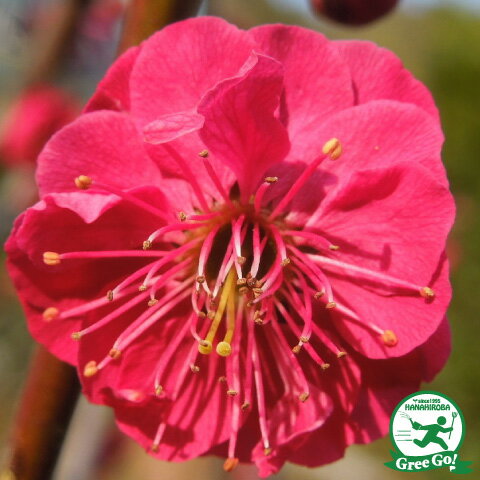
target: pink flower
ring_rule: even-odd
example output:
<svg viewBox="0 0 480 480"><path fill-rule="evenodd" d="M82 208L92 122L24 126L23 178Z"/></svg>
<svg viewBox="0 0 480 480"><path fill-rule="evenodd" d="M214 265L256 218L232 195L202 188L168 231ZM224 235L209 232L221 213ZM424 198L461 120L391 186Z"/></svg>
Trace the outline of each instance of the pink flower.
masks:
<svg viewBox="0 0 480 480"><path fill-rule="evenodd" d="M119 58L107 74L81 117L54 136L41 154L37 176L42 200L18 219L7 245L10 271L24 305L32 334L56 355L78 367L85 393L91 401L113 406L119 427L159 458L178 461L212 453L226 457L225 470L232 470L239 461L257 463L261 477L277 471L286 460L313 467L340 458L348 444L369 442L385 434L394 404L440 370L449 354L449 333L444 313L451 298L444 244L455 212L439 153L443 140L436 108L427 90L404 69L395 55L366 42L331 42L318 33L295 27L263 26L244 32L217 18L197 18L171 25Z"/></svg>
<svg viewBox="0 0 480 480"><path fill-rule="evenodd" d="M38 84L23 92L3 121L1 127L0 150L0 157L3 162L12 165L16 165L35 162L38 155L49 138L59 129L74 119L80 111L79 107L71 97L59 89L49 85Z"/></svg>

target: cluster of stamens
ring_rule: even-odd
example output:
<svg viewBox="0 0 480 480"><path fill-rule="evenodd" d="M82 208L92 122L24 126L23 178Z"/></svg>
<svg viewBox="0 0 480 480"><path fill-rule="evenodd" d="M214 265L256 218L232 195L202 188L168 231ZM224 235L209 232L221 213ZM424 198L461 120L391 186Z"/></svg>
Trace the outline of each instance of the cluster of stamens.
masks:
<svg viewBox="0 0 480 480"><path fill-rule="evenodd" d="M323 329L316 319L320 307L337 312L349 321L360 325L386 347L393 347L399 342L393 330L383 329L336 300L326 272L340 273L356 279L363 278L379 282L392 289L406 289L427 299L434 298L433 290L375 271L340 261L341 246L332 244L325 236L313 231L298 230L289 225L284 212L289 203L323 161L334 161L340 158L343 149L338 139L331 139L324 146L322 155L309 164L273 209L264 203L265 193L280 180L276 177L267 177L246 205L225 191L210 162L208 152L203 150L199 155L212 182L218 190L220 201L209 205L187 163L170 145L164 147L186 175L198 200L199 212L188 214L180 211L177 222L170 221L164 212L123 190L96 182L85 174L75 178L75 185L80 189L114 194L159 218L162 226L139 244L138 250L43 253L43 262L51 267L71 258L140 258L150 260L147 264L129 275L103 297L66 311L49 306L42 315L46 322L72 318L111 304L112 310L92 325L72 334L73 340L79 340L129 312L143 302L146 308L113 342L102 360L88 362L83 369L84 377L93 377L112 362L121 361L122 353L142 334L181 303L191 300L191 312L188 318L178 319L178 334L169 342L156 367L151 393L159 397L177 398L190 373L200 373L199 355L207 356L214 352L225 359L225 375L220 380L231 400L232 421L229 454L224 468L230 472L237 464L235 449L242 413L256 401L263 444L267 455L271 452L267 425L266 392L262 377L265 367L261 362L261 344L255 336L255 328L267 328L272 350L287 358L274 367L302 403L308 400L310 393L299 356L302 350L322 371L331 366L319 354L319 345L332 357L340 359L347 354L333 328ZM188 337L191 341L182 372L178 372L175 386L168 391L163 387L168 363ZM159 425L151 450L157 452L166 426L166 421ZM175 247L165 239L172 233L183 235L184 242ZM299 340L291 345L292 334Z"/></svg>

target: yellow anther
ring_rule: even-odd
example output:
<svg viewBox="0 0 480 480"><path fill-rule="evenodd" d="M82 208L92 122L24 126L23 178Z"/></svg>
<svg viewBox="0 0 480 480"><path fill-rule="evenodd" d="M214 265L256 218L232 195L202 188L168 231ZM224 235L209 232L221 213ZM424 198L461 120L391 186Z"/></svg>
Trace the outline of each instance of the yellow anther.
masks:
<svg viewBox="0 0 480 480"><path fill-rule="evenodd" d="M113 348L109 351L109 356L113 359L115 360L121 357L121 351L119 349Z"/></svg>
<svg viewBox="0 0 480 480"><path fill-rule="evenodd" d="M193 374L194 373L198 373L200 371L200 367L199 367L196 365L191 365L190 368Z"/></svg>
<svg viewBox="0 0 480 480"><path fill-rule="evenodd" d="M60 254L59 254L55 252L44 252L43 255L43 262L47 265L52 266L60 264L61 261Z"/></svg>
<svg viewBox="0 0 480 480"><path fill-rule="evenodd" d="M59 310L55 307L47 307L49 308L45 309L42 315L43 319L45 322L49 322L55 319L59 316Z"/></svg>
<svg viewBox="0 0 480 480"><path fill-rule="evenodd" d="M304 402L309 398L310 394L308 392L304 392L299 395L299 397L300 401Z"/></svg>
<svg viewBox="0 0 480 480"><path fill-rule="evenodd" d="M384 344L389 347L393 347L398 344L398 339L395 333L391 330L385 330L381 336Z"/></svg>
<svg viewBox="0 0 480 480"><path fill-rule="evenodd" d="M329 245L329 249L333 251L336 251L340 249L341 248L337 245Z"/></svg>
<svg viewBox="0 0 480 480"><path fill-rule="evenodd" d="M235 397L234 396L238 395L238 392L236 390L230 389L226 391L229 396Z"/></svg>
<svg viewBox="0 0 480 480"><path fill-rule="evenodd" d="M242 256L238 256L237 259L238 264L241 265L245 264L246 260L246 258Z"/></svg>
<svg viewBox="0 0 480 480"><path fill-rule="evenodd" d="M247 279L245 278L238 278L236 284L238 285L236 286L241 286L247 284Z"/></svg>
<svg viewBox="0 0 480 480"><path fill-rule="evenodd" d="M92 183L92 179L90 177L83 175L79 175L81 176L76 177L74 181L75 184L78 189L86 190L90 187Z"/></svg>
<svg viewBox="0 0 480 480"><path fill-rule="evenodd" d="M213 310L209 310L207 313L207 315L208 319L213 320L215 317L216 312Z"/></svg>
<svg viewBox="0 0 480 480"><path fill-rule="evenodd" d="M201 275L200 275L196 277L196 282L197 282L201 284L203 284L204 283L206 279L205 280L205 276Z"/></svg>
<svg viewBox="0 0 480 480"><path fill-rule="evenodd" d="M206 314L203 312L201 310L198 314L198 318L202 319L206 318Z"/></svg>
<svg viewBox="0 0 480 480"><path fill-rule="evenodd" d="M329 155L332 160L336 160L337 159L341 156L342 150L342 146L340 142L337 138L332 138L325 143L322 149L322 150L325 155Z"/></svg>
<svg viewBox="0 0 480 480"><path fill-rule="evenodd" d="M157 396L161 396L163 392L164 389L163 388L161 385L157 385L155 388L155 395Z"/></svg>
<svg viewBox="0 0 480 480"><path fill-rule="evenodd" d="M217 343L216 350L217 354L223 357L227 357L227 356L231 355L232 351L231 345L228 343L224 341Z"/></svg>
<svg viewBox="0 0 480 480"><path fill-rule="evenodd" d="M327 309L332 309L336 307L338 305L334 302L328 302L325 307Z"/></svg>
<svg viewBox="0 0 480 480"><path fill-rule="evenodd" d="M242 295L247 294L249 290L248 287L244 286L243 286L239 288L238 292Z"/></svg>
<svg viewBox="0 0 480 480"><path fill-rule="evenodd" d="M97 374L98 370L97 363L94 361L89 361L85 366L83 372L84 376L87 377L91 377Z"/></svg>
<svg viewBox="0 0 480 480"><path fill-rule="evenodd" d="M80 332L74 332L71 334L71 338L76 341L79 341L81 339L82 335L82 333Z"/></svg>
<svg viewBox="0 0 480 480"><path fill-rule="evenodd" d="M301 350L301 345L297 345L299 344L295 345L292 349L292 352L296 354L298 354Z"/></svg>
<svg viewBox="0 0 480 480"><path fill-rule="evenodd" d="M203 158L207 158L209 155L209 154L208 150L205 149L198 153L199 156Z"/></svg>
<svg viewBox="0 0 480 480"><path fill-rule="evenodd" d="M227 458L224 463L223 467L224 471L229 472L233 471L237 466L239 462L239 459L237 458Z"/></svg>
<svg viewBox="0 0 480 480"><path fill-rule="evenodd" d="M114 293L113 290L109 290L107 293L107 297L108 301L113 301L114 297Z"/></svg>
<svg viewBox="0 0 480 480"><path fill-rule="evenodd" d="M336 358L342 358L346 356L347 354L347 352L343 351L339 351L336 356L338 357Z"/></svg>
<svg viewBox="0 0 480 480"><path fill-rule="evenodd" d="M141 292L143 292L147 290L147 286L143 284L139 286L138 290Z"/></svg>
<svg viewBox="0 0 480 480"><path fill-rule="evenodd" d="M429 287L422 287L420 290L420 295L424 298L430 299L435 297L435 293L434 290Z"/></svg>
<svg viewBox="0 0 480 480"><path fill-rule="evenodd" d="M152 241L148 240L144 241L142 246L143 250L149 250L152 246Z"/></svg>
<svg viewBox="0 0 480 480"><path fill-rule="evenodd" d="M241 405L241 409L243 410L247 410L250 406L250 402L246 401Z"/></svg>
<svg viewBox="0 0 480 480"><path fill-rule="evenodd" d="M330 364L326 363L324 363L320 366L322 370L327 370L330 366Z"/></svg>
<svg viewBox="0 0 480 480"><path fill-rule="evenodd" d="M153 298L149 300L147 304L150 308L151 307L157 304L158 302L158 300L154 298Z"/></svg>
<svg viewBox="0 0 480 480"><path fill-rule="evenodd" d="M269 456L271 454L272 450L272 448L268 447L266 448L264 448L264 454L265 456Z"/></svg>
<svg viewBox="0 0 480 480"><path fill-rule="evenodd" d="M318 300L319 299L326 293L323 291L319 291L314 294L314 299Z"/></svg>
<svg viewBox="0 0 480 480"><path fill-rule="evenodd" d="M270 183L268 184L276 183L278 181L278 177L274 176L270 176L265 178L265 182Z"/></svg>
<svg viewBox="0 0 480 480"><path fill-rule="evenodd" d="M206 340L201 341L203 342L199 342L198 349L199 353L206 355L210 354L212 351L212 343Z"/></svg>
<svg viewBox="0 0 480 480"><path fill-rule="evenodd" d="M185 212L181 211L182 212L179 212L178 216L180 221L183 222L187 220L187 214L186 216Z"/></svg>
<svg viewBox="0 0 480 480"><path fill-rule="evenodd" d="M255 297L256 297L260 296L263 292L263 289L261 288L253 288L252 291L253 292Z"/></svg>
<svg viewBox="0 0 480 480"><path fill-rule="evenodd" d="M221 383L225 383L227 382L227 378L224 376L220 376L218 380Z"/></svg>
<svg viewBox="0 0 480 480"><path fill-rule="evenodd" d="M157 443L153 443L151 447L151 451L154 453L158 453L159 451L159 444Z"/></svg>
<svg viewBox="0 0 480 480"><path fill-rule="evenodd" d="M291 260L288 258L284 258L286 259L283 259L281 263L283 268L284 267L285 267L291 263Z"/></svg>
<svg viewBox="0 0 480 480"><path fill-rule="evenodd" d="M303 336L302 336L299 338L300 342L304 343L308 343L309 341L309 337Z"/></svg>

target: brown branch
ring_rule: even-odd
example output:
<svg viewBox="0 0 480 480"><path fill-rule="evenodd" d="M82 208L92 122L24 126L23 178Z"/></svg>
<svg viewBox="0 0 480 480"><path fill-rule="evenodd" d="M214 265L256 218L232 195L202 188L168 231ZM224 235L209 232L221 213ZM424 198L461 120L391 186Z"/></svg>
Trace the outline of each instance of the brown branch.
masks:
<svg viewBox="0 0 480 480"><path fill-rule="evenodd" d="M159 29L173 22L184 19L195 14L199 7L202 0L131 0L131 4L126 14L122 37L120 43L119 52L122 52L132 45L136 45Z"/></svg>
<svg viewBox="0 0 480 480"><path fill-rule="evenodd" d="M64 63L66 55L70 53L73 40L77 32L78 27L83 19L83 15L91 0L65 0L62 2L55 2L53 6L45 7L50 9L41 15L41 20L37 20L31 40L31 64L28 71L26 81L27 85L39 82L48 82L57 74L59 69ZM48 21L48 25L43 23Z"/></svg>
<svg viewBox="0 0 480 480"><path fill-rule="evenodd" d="M43 347L39 346L33 356L29 373L15 420L7 468L0 476L1 480L9 478L13 480L45 480L49 479L55 465L79 391L79 385L74 367L62 362L46 351Z"/></svg>

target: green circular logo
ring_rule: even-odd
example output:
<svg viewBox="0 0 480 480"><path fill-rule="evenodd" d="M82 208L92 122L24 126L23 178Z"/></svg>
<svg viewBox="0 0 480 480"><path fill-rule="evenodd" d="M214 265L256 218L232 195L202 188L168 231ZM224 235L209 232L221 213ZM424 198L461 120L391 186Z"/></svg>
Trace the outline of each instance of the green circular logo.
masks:
<svg viewBox="0 0 480 480"><path fill-rule="evenodd" d="M396 407L392 415L390 423L390 434L392 443L401 454L410 457L420 457L448 451L455 452L459 449L463 441L465 433L465 423L463 415L457 404L445 395L434 391L420 391L406 397Z"/></svg>

